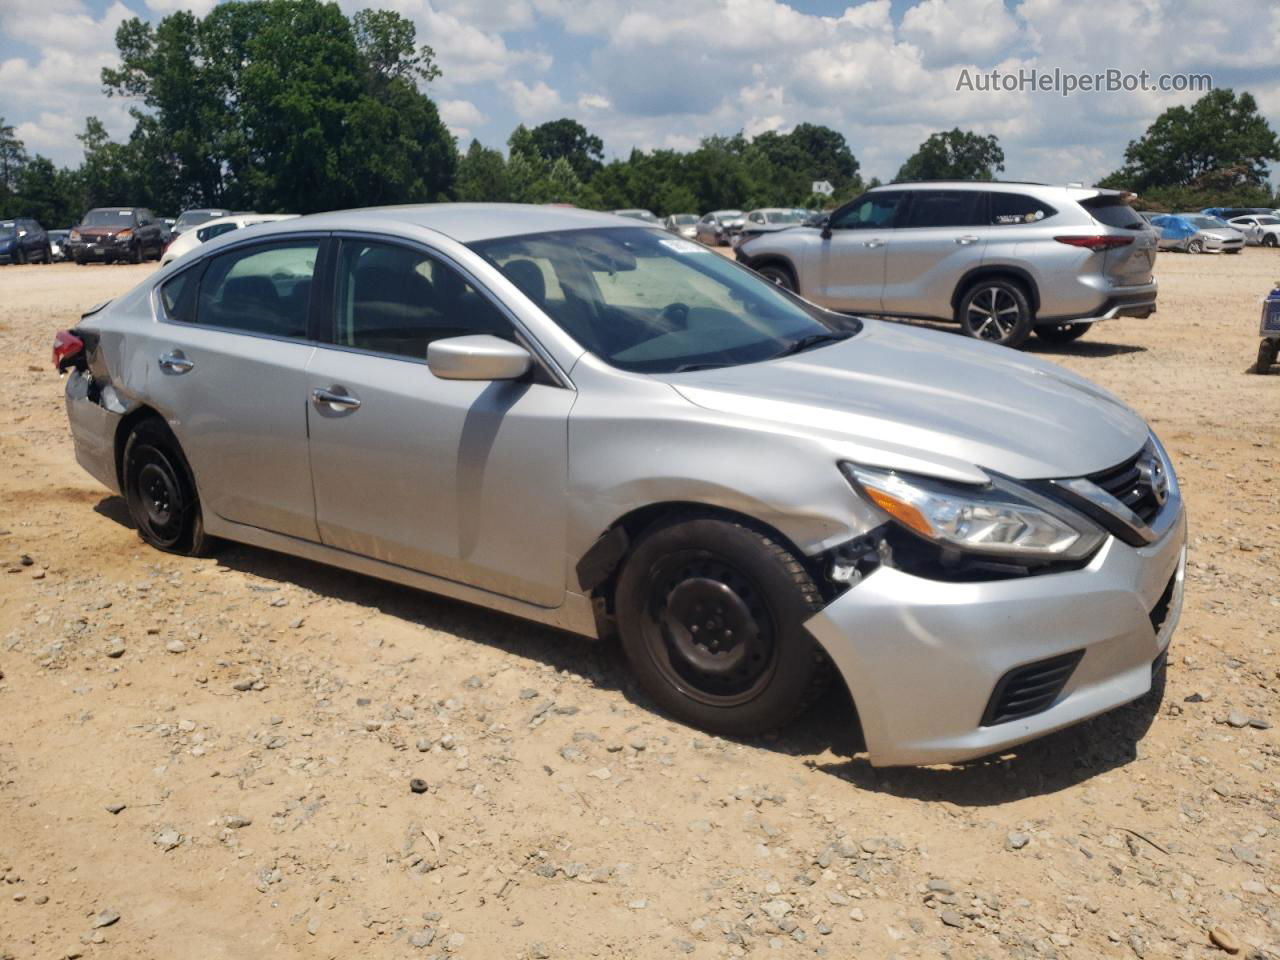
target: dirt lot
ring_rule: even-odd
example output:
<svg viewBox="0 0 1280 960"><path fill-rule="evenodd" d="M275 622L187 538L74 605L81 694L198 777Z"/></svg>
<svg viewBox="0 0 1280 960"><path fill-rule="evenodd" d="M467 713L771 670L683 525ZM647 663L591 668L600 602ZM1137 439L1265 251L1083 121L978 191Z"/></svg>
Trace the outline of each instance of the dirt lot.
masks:
<svg viewBox="0 0 1280 960"><path fill-rule="evenodd" d="M151 267L0 268L0 617L0 958L543 957L1223 957L1209 931L1242 956L1280 957L1280 752L1277 741L1280 595L1280 376L1251 376L1259 299L1280 274L1280 252L1250 249L1238 257L1161 256L1161 313L1148 320L1110 321L1072 347L1041 352L1113 389L1154 422L1176 460L1192 513L1193 543L1186 606L1164 689L1133 706L992 761L953 768L873 771L858 754L850 704L836 693L782 736L737 744L667 722L632 688L616 650L474 608L253 549L229 546L212 560L174 559L141 546L122 508L74 464L49 337L94 302L127 289ZM412 794L409 779L426 779L429 792Z"/></svg>

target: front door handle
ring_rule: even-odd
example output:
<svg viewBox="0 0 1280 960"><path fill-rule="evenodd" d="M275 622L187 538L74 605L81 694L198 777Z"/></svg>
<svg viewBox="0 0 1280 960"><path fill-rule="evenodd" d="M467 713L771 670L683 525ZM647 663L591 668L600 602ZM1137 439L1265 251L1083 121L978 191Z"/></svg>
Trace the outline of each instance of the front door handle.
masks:
<svg viewBox="0 0 1280 960"><path fill-rule="evenodd" d="M341 388L317 388L312 391L312 399L317 406L328 405L331 409L340 410L355 410L361 406L361 401L357 398L341 391Z"/></svg>
<svg viewBox="0 0 1280 960"><path fill-rule="evenodd" d="M194 368L194 362L186 358L182 351L176 349L162 355L158 359L158 364L163 371L170 374L185 374Z"/></svg>
<svg viewBox="0 0 1280 960"><path fill-rule="evenodd" d="M872 249L881 247L885 245L886 241L879 239L873 239L864 242L864 246Z"/></svg>
<svg viewBox="0 0 1280 960"><path fill-rule="evenodd" d="M955 238L955 243L959 245L966 246L974 243L978 241L979 237L972 235L964 235Z"/></svg>

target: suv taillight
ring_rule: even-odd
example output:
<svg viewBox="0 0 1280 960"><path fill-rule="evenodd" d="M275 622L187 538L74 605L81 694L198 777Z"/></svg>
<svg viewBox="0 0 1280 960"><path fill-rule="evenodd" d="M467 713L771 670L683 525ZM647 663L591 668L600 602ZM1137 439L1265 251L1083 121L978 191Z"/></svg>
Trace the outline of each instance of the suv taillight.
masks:
<svg viewBox="0 0 1280 960"><path fill-rule="evenodd" d="M52 350L52 358L55 368L60 372L65 371L68 367L76 365L81 357L84 349L84 343L82 339L68 330L60 330L55 335Z"/></svg>
<svg viewBox="0 0 1280 960"><path fill-rule="evenodd" d="M1129 245L1133 243L1133 237L1110 235L1089 235L1087 236L1060 236L1053 238L1058 242L1073 246L1086 248L1096 252Z"/></svg>

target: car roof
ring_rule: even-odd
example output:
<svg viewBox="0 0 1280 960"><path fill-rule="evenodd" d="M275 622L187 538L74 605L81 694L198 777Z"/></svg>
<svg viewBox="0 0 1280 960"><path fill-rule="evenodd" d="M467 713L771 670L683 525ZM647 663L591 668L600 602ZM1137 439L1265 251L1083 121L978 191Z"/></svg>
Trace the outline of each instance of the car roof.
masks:
<svg viewBox="0 0 1280 960"><path fill-rule="evenodd" d="M1133 196L1130 191L1072 185L1055 185L1029 181L994 180L990 181L960 180L922 180L892 182L871 188L868 192L887 190L944 189L1018 193L1033 192L1051 192L1057 194L1064 194L1076 199L1085 199L1101 196L1128 197Z"/></svg>
<svg viewBox="0 0 1280 960"><path fill-rule="evenodd" d="M636 221L611 214L572 208L527 204L493 203L440 203L379 207L314 214L282 222L277 226L264 226L263 230L285 232L313 229L382 229L409 226L432 230L465 244L493 239L567 230L609 227L639 227Z"/></svg>

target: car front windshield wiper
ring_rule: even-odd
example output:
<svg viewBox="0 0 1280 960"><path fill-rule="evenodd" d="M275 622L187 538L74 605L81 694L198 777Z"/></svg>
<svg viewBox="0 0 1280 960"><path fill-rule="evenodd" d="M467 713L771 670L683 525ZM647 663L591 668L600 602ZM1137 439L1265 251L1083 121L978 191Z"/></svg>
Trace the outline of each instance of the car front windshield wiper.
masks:
<svg viewBox="0 0 1280 960"><path fill-rule="evenodd" d="M826 332L804 336L795 341L769 359L775 359L790 356L822 346L848 339L853 334L847 333Z"/></svg>
<svg viewBox="0 0 1280 960"><path fill-rule="evenodd" d="M677 373L691 372L705 370L716 369L736 365L732 363L716 362L695 362L683 364L675 368L672 372Z"/></svg>

